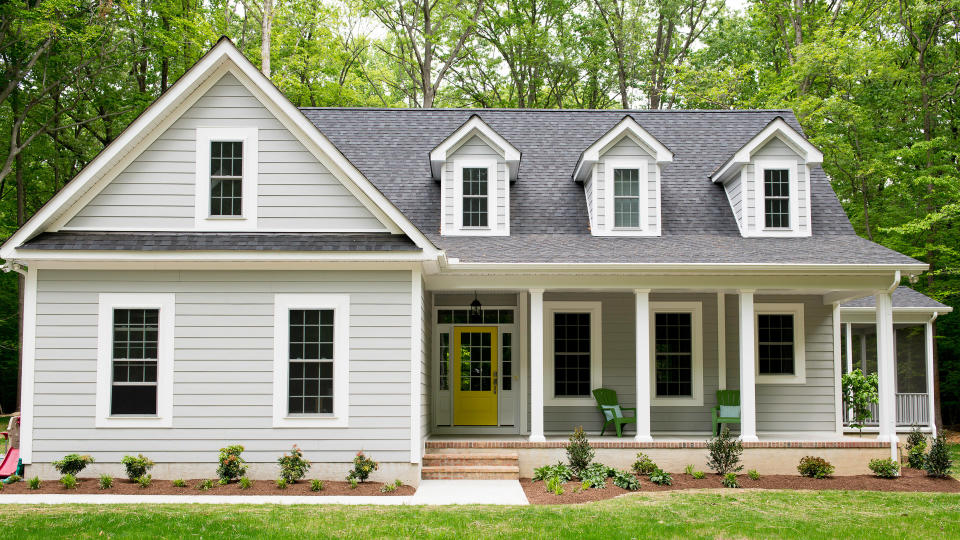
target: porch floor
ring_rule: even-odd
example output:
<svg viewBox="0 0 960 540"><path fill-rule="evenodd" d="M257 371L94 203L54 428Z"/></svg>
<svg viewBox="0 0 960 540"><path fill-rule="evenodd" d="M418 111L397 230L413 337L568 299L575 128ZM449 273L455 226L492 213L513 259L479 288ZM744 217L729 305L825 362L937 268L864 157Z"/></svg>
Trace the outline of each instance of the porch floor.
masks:
<svg viewBox="0 0 960 540"><path fill-rule="evenodd" d="M877 440L874 434L866 434L862 437L851 434L838 434L834 432L760 432L758 436L759 442L746 442L742 445L746 448L848 448L852 447L867 448L889 447L889 443ZM568 441L568 435L555 434L546 436L546 442L532 442L527 435L502 435L430 434L426 442L426 448L555 448L564 446ZM621 438L611 435L600 436L596 434L588 434L588 439L593 446L600 448L704 448L711 435L707 432L700 433L653 433L653 442L641 442L633 440L633 434L626 434Z"/></svg>

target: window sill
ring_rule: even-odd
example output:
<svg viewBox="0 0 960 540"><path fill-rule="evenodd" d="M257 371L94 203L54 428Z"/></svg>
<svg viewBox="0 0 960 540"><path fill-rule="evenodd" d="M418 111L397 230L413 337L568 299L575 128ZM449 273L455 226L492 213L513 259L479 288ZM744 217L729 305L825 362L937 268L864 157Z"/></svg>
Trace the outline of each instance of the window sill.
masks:
<svg viewBox="0 0 960 540"><path fill-rule="evenodd" d="M172 418L153 415L113 415L105 417L100 417L96 419L95 427L100 428L133 428L140 427L163 428L168 428L172 427Z"/></svg>
<svg viewBox="0 0 960 540"><path fill-rule="evenodd" d="M544 406L575 406L579 407L584 406L589 406L596 407L596 399L592 396L587 397L553 397L544 399Z"/></svg>
<svg viewBox="0 0 960 540"><path fill-rule="evenodd" d="M208 216L204 219L215 221L236 221L248 219L243 216L227 216Z"/></svg>
<svg viewBox="0 0 960 540"><path fill-rule="evenodd" d="M702 396L657 397L651 396L650 403L651 407L700 407L704 405Z"/></svg>
<svg viewBox="0 0 960 540"><path fill-rule="evenodd" d="M755 384L785 385L786 384L806 384L806 379L804 375L768 375L756 374Z"/></svg>
<svg viewBox="0 0 960 540"><path fill-rule="evenodd" d="M338 417L333 415L286 415L288 416L275 417L272 425L276 428L287 428L310 427L314 428L323 427L348 427L348 423L347 418Z"/></svg>

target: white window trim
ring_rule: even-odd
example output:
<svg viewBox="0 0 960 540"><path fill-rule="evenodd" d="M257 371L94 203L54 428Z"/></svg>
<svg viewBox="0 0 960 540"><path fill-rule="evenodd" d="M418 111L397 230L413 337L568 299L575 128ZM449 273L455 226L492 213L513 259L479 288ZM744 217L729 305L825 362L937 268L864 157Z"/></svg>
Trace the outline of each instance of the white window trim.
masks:
<svg viewBox="0 0 960 540"><path fill-rule="evenodd" d="M501 182L498 173L499 160L494 158L471 158L469 159L454 159L453 164L454 200L452 209L445 209L453 212L454 223L453 230L447 229L441 233L445 235L480 236L498 236L509 235L510 210L509 193L510 187L508 183L505 187L504 212L506 223L502 229L498 222L500 207L497 196ZM464 227L463 222L463 172L464 168L486 168L488 172L488 188L487 197L488 225L484 227ZM446 222L443 215L442 222Z"/></svg>
<svg viewBox="0 0 960 540"><path fill-rule="evenodd" d="M101 293L99 297L98 320L98 342L95 427L172 427L173 413L174 343L175 323L175 293ZM131 415L113 416L109 413L111 409L113 349L113 309L158 309L157 408L157 415Z"/></svg>
<svg viewBox="0 0 960 540"><path fill-rule="evenodd" d="M650 355L649 359L650 369L650 386L651 406L703 406L704 401L703 380L703 347L702 302L650 302ZM692 396L658 397L656 393L656 382L655 347L656 313L690 313L692 328Z"/></svg>
<svg viewBox="0 0 960 540"><path fill-rule="evenodd" d="M205 230L233 231L240 230L253 230L257 229L258 191L258 127L205 127L196 129L195 215L195 228ZM243 142L242 211L242 216L210 216L210 146L212 141Z"/></svg>
<svg viewBox="0 0 960 540"><path fill-rule="evenodd" d="M553 406L581 406L588 405L595 406L596 402L592 391L602 386L602 302L544 301L544 322L543 326L544 342L544 405ZM591 329L591 348L590 359L591 381L590 395L585 397L557 397L554 392L554 332L553 315L557 312L590 313Z"/></svg>
<svg viewBox="0 0 960 540"><path fill-rule="evenodd" d="M797 160L768 160L764 159L755 161L754 188L755 228L756 236L796 236L799 232L799 185L798 164ZM766 170L783 170L787 170L789 177L789 196L790 228L770 228L765 226L765 196L764 179Z"/></svg>
<svg viewBox="0 0 960 540"><path fill-rule="evenodd" d="M349 401L350 301L350 296L346 294L275 294L274 328L273 401L273 427L347 427L349 419ZM288 415L289 367L289 313L291 309L332 309L334 313L334 332L333 389L334 409L332 414L308 415Z"/></svg>
<svg viewBox="0 0 960 540"><path fill-rule="evenodd" d="M804 303L757 303L754 307L754 323L757 330L754 344L755 348L755 370L756 384L806 384L805 367L805 341L804 318ZM788 314L794 316L794 375L781 375L759 374L759 314Z"/></svg>
<svg viewBox="0 0 960 540"><path fill-rule="evenodd" d="M603 158L602 163L594 167L594 175L590 182L592 191L593 204L598 206L599 200L597 192L600 187L596 177L601 165L603 168L604 210L594 214L603 216L604 221L603 227L592 227L591 232L596 236L659 236L660 192L659 188L660 176L659 165L643 157L611 157ZM615 216L613 183L614 169L638 169L640 177L640 226L635 228L621 228L615 227ZM657 218L655 222L651 219L649 204L649 174L651 166L655 167L654 171L658 188L655 202L657 210Z"/></svg>

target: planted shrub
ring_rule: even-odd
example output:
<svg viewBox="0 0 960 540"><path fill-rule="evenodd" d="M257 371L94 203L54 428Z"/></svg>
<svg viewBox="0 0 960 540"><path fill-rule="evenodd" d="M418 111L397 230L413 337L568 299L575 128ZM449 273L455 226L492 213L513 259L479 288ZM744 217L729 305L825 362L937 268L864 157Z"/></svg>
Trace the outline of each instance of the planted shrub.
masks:
<svg viewBox="0 0 960 540"><path fill-rule="evenodd" d="M569 465L575 474L579 476L581 472L589 466L594 457L595 453L584 432L582 426L578 426L569 437L569 443L565 446Z"/></svg>
<svg viewBox="0 0 960 540"><path fill-rule="evenodd" d="M547 479L546 483L546 487L547 491L554 494L558 496L564 493L563 483L558 477L554 476Z"/></svg>
<svg viewBox="0 0 960 540"><path fill-rule="evenodd" d="M395 479L394 484L398 489L404 485L402 481L399 479Z"/></svg>
<svg viewBox="0 0 960 540"><path fill-rule="evenodd" d="M18 475L15 474L8 476L7 483L11 484L16 483L22 480L22 477Z"/></svg>
<svg viewBox="0 0 960 540"><path fill-rule="evenodd" d="M186 483L185 480L181 479L176 479L171 482L172 486L178 488L182 488L186 487Z"/></svg>
<svg viewBox="0 0 960 540"><path fill-rule="evenodd" d="M287 489L289 483L288 482L286 478L282 477L280 477L276 482L276 484L277 488L283 490L283 489Z"/></svg>
<svg viewBox="0 0 960 540"><path fill-rule="evenodd" d="M647 476L659 468L658 467L649 456L641 452L637 454L636 459L632 466L632 470L638 475L643 476ZM693 468L692 464L687 467Z"/></svg>
<svg viewBox="0 0 960 540"><path fill-rule="evenodd" d="M364 483L372 472L378 469L379 464L365 455L363 451L359 451L353 461L353 469L348 473L347 480L353 478Z"/></svg>
<svg viewBox="0 0 960 540"><path fill-rule="evenodd" d="M705 478L705 473L702 471L694 471L691 476L695 479L700 480Z"/></svg>
<svg viewBox="0 0 960 540"><path fill-rule="evenodd" d="M316 479L312 479L311 482L311 488L310 486L311 491L318 492L323 490L324 486L324 484L322 480Z"/></svg>
<svg viewBox="0 0 960 540"><path fill-rule="evenodd" d="M709 456L707 465L718 474L725 475L732 472L739 472L743 467L740 462L743 449L741 441L738 439L730 436L730 430L725 425L719 436L712 438L708 441L708 446Z"/></svg>
<svg viewBox="0 0 960 540"><path fill-rule="evenodd" d="M98 485L99 489L103 490L112 488L113 484L113 480L112 477L106 474L101 474L98 480Z"/></svg>
<svg viewBox="0 0 960 540"><path fill-rule="evenodd" d="M154 466L153 462L142 454L135 456L127 455L122 458L121 462L125 467L128 478L133 481L146 475L150 468Z"/></svg>
<svg viewBox="0 0 960 540"><path fill-rule="evenodd" d="M921 432L917 426L914 426L907 438L906 447L908 466L915 469L923 469L925 462L927 446L927 440L925 435Z"/></svg>
<svg viewBox="0 0 960 540"><path fill-rule="evenodd" d="M395 485L391 483L392 484L383 484L380 489L381 494L382 493L386 493L393 492L397 489Z"/></svg>
<svg viewBox="0 0 960 540"><path fill-rule="evenodd" d="M282 456L278 461L280 468L280 473L281 477L291 484L304 477L311 465L309 461L304 458L301 450L295 445L293 445L291 452Z"/></svg>
<svg viewBox="0 0 960 540"><path fill-rule="evenodd" d="M198 491L207 491L213 488L213 480L209 479L202 480L195 486Z"/></svg>
<svg viewBox="0 0 960 540"><path fill-rule="evenodd" d="M833 465L823 458L814 456L805 456L801 459L797 468L800 475L807 477L821 479L826 478L832 475L835 469Z"/></svg>
<svg viewBox="0 0 960 540"><path fill-rule="evenodd" d="M650 472L649 478L651 482L657 485L663 486L667 486L672 485L672 476L667 472L659 468L658 468L651 473Z"/></svg>
<svg viewBox="0 0 960 540"><path fill-rule="evenodd" d="M90 455L80 455L75 453L64 456L61 460L51 462L55 469L63 475L73 475L74 477L82 471L88 465L96 461Z"/></svg>
<svg viewBox="0 0 960 540"><path fill-rule="evenodd" d="M77 485L77 481L76 477L72 474L65 474L60 478L60 483L63 485L64 489L75 489Z"/></svg>
<svg viewBox="0 0 960 540"><path fill-rule="evenodd" d="M239 488L242 490L248 489L250 488L252 484L251 480L248 477L244 476L239 479Z"/></svg>
<svg viewBox="0 0 960 540"><path fill-rule="evenodd" d="M545 480L554 476L561 478L561 480L565 482L570 480L575 476L571 468L560 462L555 465L547 465L540 467L534 469L533 481Z"/></svg>
<svg viewBox="0 0 960 540"><path fill-rule="evenodd" d="M885 459L873 459L869 462L868 466L875 475L882 478L894 478L898 476L900 471L900 464L891 458L887 458Z"/></svg>
<svg viewBox="0 0 960 540"><path fill-rule="evenodd" d="M942 478L948 475L952 465L952 461L950 457L949 452L944 435L941 432L933 441L930 451L925 460L924 468L929 476L933 477Z"/></svg>
<svg viewBox="0 0 960 540"><path fill-rule="evenodd" d="M140 477L135 480L140 487L145 489L145 488L149 487L152 481L152 477L150 475L146 475Z"/></svg>
<svg viewBox="0 0 960 540"><path fill-rule="evenodd" d="M879 398L878 389L878 374L864 375L860 369L856 369L842 376L842 394L844 406L851 410L854 419L850 427L858 428L862 437L862 430L866 421L871 416L870 405L878 403Z"/></svg>
<svg viewBox="0 0 960 540"><path fill-rule="evenodd" d="M722 481L723 486L729 488L739 488L740 486L738 482L736 474L732 472L725 474Z"/></svg>
<svg viewBox="0 0 960 540"><path fill-rule="evenodd" d="M219 462L217 472L221 484L226 484L244 475L247 469L245 460L240 456L245 448L241 445L232 445L220 449L219 454Z"/></svg>
<svg viewBox="0 0 960 540"><path fill-rule="evenodd" d="M694 465L692 464L687 464L684 469L685 474L691 475L692 476L696 470Z"/></svg>
<svg viewBox="0 0 960 540"><path fill-rule="evenodd" d="M615 471L616 470L600 463L591 463L579 476L584 484L588 484L592 487L598 489L602 489L606 487L606 478L614 475Z"/></svg>
<svg viewBox="0 0 960 540"><path fill-rule="evenodd" d="M747 477L754 481L758 481L760 479L760 475L759 472L754 469L748 470Z"/></svg>
<svg viewBox="0 0 960 540"><path fill-rule="evenodd" d="M41 482L38 476L36 476L28 480L28 486L30 490L36 490L40 489L41 485Z"/></svg>
<svg viewBox="0 0 960 540"><path fill-rule="evenodd" d="M639 481L635 475L627 471L615 470L613 477L613 484L621 488L634 491L639 489L640 485Z"/></svg>
<svg viewBox="0 0 960 540"><path fill-rule="evenodd" d="M355 489L357 488L359 483L357 479L355 478L348 478L349 485L350 489Z"/></svg>

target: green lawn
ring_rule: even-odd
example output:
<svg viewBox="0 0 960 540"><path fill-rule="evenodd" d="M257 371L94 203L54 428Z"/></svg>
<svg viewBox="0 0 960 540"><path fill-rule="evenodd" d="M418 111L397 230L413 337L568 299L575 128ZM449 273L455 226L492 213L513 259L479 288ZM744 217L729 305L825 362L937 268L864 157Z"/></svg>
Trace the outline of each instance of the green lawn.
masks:
<svg viewBox="0 0 960 540"><path fill-rule="evenodd" d="M7 506L0 509L0 530L14 538L98 537L111 538L155 537L304 538L397 538L632 538L643 537L690 538L868 538L939 537L956 534L960 527L960 495L937 494L854 492L772 492L731 490L727 491L645 494L578 506L504 507L319 507L171 505L139 506Z"/></svg>
<svg viewBox="0 0 960 540"><path fill-rule="evenodd" d="M949 445L952 462L951 474L960 481L960 443Z"/></svg>

